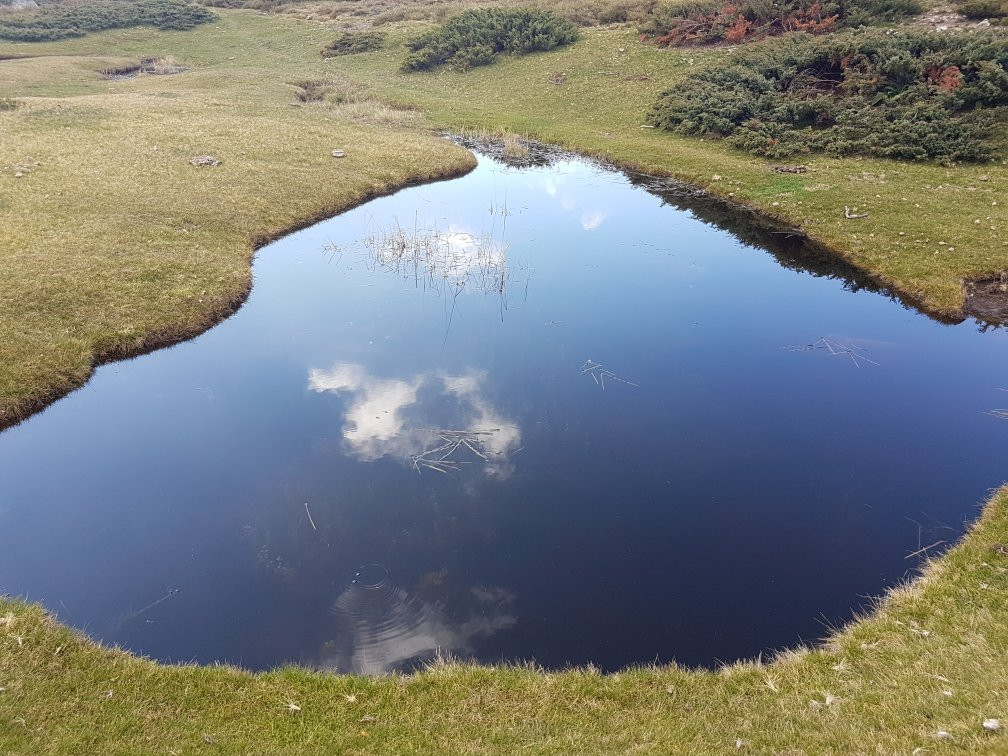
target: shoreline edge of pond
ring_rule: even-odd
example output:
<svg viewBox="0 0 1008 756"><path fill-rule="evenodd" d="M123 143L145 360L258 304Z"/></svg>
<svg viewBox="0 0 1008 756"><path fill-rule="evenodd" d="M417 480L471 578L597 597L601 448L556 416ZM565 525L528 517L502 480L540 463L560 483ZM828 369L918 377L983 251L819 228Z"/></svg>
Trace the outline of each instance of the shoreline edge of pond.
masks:
<svg viewBox="0 0 1008 756"><path fill-rule="evenodd" d="M524 140L535 160L578 159L593 163L606 170L622 173L647 191L659 195L673 193L712 205L730 213L747 216L764 233L785 235L810 251L833 258L863 282L862 286L943 324L956 325L972 317L998 326L1008 315L1008 292L998 291L1001 283L1008 280L1008 271L982 279L962 281L964 304L957 312L932 306L922 298L901 290L897 284L851 260L843 251L809 236L805 231L782 220L758 206L684 181L671 172L658 172L634 161L620 161L596 151ZM445 170L435 171L423 176L411 175L385 186L375 187L336 206L317 208L281 228L249 235L246 284L241 291L211 304L205 311L202 322L190 329L166 327L146 334L139 345L129 350L112 349L94 354L88 372L80 381L54 387L0 408L0 433L22 423L87 385L96 370L104 365L132 359L197 338L224 321L240 309L252 292L255 256L260 249L277 240L379 198L413 187L463 177L476 167L475 153L508 163L503 143L504 136L485 132L455 132L439 130L442 138L465 149L471 157ZM970 308L974 299L982 303L979 309ZM715 224L732 233L730 224ZM522 160L511 163L521 166ZM752 242L741 240L750 247Z"/></svg>

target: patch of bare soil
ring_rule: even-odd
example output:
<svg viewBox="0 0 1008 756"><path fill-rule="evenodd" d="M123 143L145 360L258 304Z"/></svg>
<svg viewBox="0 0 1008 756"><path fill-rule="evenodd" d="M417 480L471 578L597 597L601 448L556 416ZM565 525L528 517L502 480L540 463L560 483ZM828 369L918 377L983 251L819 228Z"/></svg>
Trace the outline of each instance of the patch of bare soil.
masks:
<svg viewBox="0 0 1008 756"><path fill-rule="evenodd" d="M964 282L965 296L964 313L986 323L997 324L1008 323L1008 274L1002 274L995 277Z"/></svg>
<svg viewBox="0 0 1008 756"><path fill-rule="evenodd" d="M939 32L952 31L967 31L988 28L992 25L986 20L977 21L969 19L955 10L952 6L940 5L932 8L919 15L909 22L910 26Z"/></svg>

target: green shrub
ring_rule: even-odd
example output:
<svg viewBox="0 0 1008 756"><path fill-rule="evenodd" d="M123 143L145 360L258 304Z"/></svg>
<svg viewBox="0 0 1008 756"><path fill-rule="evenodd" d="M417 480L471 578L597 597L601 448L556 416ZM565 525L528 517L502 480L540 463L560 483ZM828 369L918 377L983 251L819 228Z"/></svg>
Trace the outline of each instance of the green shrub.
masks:
<svg viewBox="0 0 1008 756"><path fill-rule="evenodd" d="M969 0L957 6L957 10L968 18L978 20L1003 18L1008 16L1008 0Z"/></svg>
<svg viewBox="0 0 1008 756"><path fill-rule="evenodd" d="M658 5L640 26L643 41L651 40L660 46L691 44L737 43L789 32L803 31L812 34L823 34L845 26L854 27L898 20L921 12L920 0L687 0L680 3Z"/></svg>
<svg viewBox="0 0 1008 756"><path fill-rule="evenodd" d="M5 97L0 97L0 112L4 111L8 111L15 110L19 106L19 102L13 98Z"/></svg>
<svg viewBox="0 0 1008 756"><path fill-rule="evenodd" d="M426 33L411 41L408 46L411 52L402 65L404 72L428 69L444 64L462 70L490 63L502 52L517 55L538 51L545 51L574 42L577 38L576 28L568 21L548 11L530 10L478 9L464 12L446 21L440 28Z"/></svg>
<svg viewBox="0 0 1008 756"><path fill-rule="evenodd" d="M89 32L136 26L151 26L164 30L185 30L214 19L214 14L205 8L183 0L98 0L90 3L75 4L56 2L43 4L38 11L0 17L0 39L20 41L45 41L82 36Z"/></svg>
<svg viewBox="0 0 1008 756"><path fill-rule="evenodd" d="M331 57L369 52L381 49L385 42L385 34L377 31L366 31L351 32L347 31L337 37L322 50L323 57Z"/></svg>
<svg viewBox="0 0 1008 756"><path fill-rule="evenodd" d="M747 151L774 158L815 151L837 155L864 154L916 160L979 161L994 157L989 136L1008 106L1008 38L992 34L961 35L873 30L862 30L819 38L803 34L765 41L739 50L663 92L649 113L652 125L678 133L722 138Z"/></svg>

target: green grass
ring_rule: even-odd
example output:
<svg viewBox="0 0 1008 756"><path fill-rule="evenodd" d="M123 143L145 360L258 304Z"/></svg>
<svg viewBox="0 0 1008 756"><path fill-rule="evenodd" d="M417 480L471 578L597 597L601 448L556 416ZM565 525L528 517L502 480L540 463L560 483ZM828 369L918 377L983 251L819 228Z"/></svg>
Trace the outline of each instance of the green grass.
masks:
<svg viewBox="0 0 1008 756"><path fill-rule="evenodd" d="M479 128L532 136L695 182L792 222L935 311L953 314L962 306L962 279L1008 269L1004 165L952 169L873 160L810 159L808 174L779 177L765 162L717 145L639 128L657 92L718 51L661 51L640 46L629 30L587 30L581 43L560 51L511 59L472 72L398 73L405 39L421 27L391 27L388 47L380 52L322 60L319 51L334 35L329 26L222 10L220 20L183 34L131 28L53 44L3 45L0 55L47 55L0 62L0 96L17 100L18 107L0 112L0 423L10 421L84 381L94 362L196 334L232 309L249 291L252 250L266 239L408 181L452 175L471 167L471 157L430 133L433 125ZM736 664L713 674L664 667L605 676L586 669L546 675L529 668L491 669L446 663L414 676L367 679L288 670L254 676L234 669L162 666L96 645L21 601L0 601L0 753L269 753L627 753L947 753L1008 752L1008 735L983 732L983 719L1008 719L1008 562L992 545L1008 542L1008 491L995 496L971 535L911 588L895 592L878 613L832 637L820 651L797 651L769 664ZM164 55L192 68L186 74L105 82L98 71ZM289 83L321 82L327 93L320 102L296 105L298 88ZM187 160L207 152L224 160L219 168L195 168ZM870 212L866 220L844 220L844 204ZM343 161L329 157L336 146L348 151ZM413 103L427 115L388 103Z"/></svg>
<svg viewBox="0 0 1008 756"><path fill-rule="evenodd" d="M515 132L656 173L672 175L730 199L746 203L795 226L837 251L841 256L933 313L956 317L963 304L962 279L988 276L1008 267L1008 170L1003 163L945 168L937 165L862 158L837 159L815 156L800 161L810 166L800 182L781 189L779 176L770 170L775 161L748 156L720 142L680 137L644 127L647 110L660 93L693 68L727 53L723 50L660 50L640 44L631 30L586 29L581 43L546 54L504 59L494 65L462 73L447 70L403 76L395 70L402 52L392 34L384 52L341 62L336 70L371 86L378 94L419 105L434 121L451 126ZM844 219L844 206L857 207L870 216L856 221ZM567 75L564 85L551 84L550 75L558 72Z"/></svg>
<svg viewBox="0 0 1008 756"><path fill-rule="evenodd" d="M273 22L246 14L242 23L216 22L189 34L130 29L53 45L5 45L0 53L54 54L0 62L0 96L17 95L18 108L0 111L0 226L4 231L0 249L0 428L83 383L96 361L128 355L198 334L235 308L249 292L253 248L286 231L412 181L455 175L473 166L472 156L437 139L419 113L391 109L362 97L342 105L296 105L298 88L289 84L319 75L318 50L329 36L323 28ZM104 81L98 71L168 53L193 69L177 76L145 76L129 81ZM190 157L208 153L224 161L217 169L190 166ZM347 158L337 161L330 156L333 148L345 149ZM105 54L87 55L89 45Z"/></svg>

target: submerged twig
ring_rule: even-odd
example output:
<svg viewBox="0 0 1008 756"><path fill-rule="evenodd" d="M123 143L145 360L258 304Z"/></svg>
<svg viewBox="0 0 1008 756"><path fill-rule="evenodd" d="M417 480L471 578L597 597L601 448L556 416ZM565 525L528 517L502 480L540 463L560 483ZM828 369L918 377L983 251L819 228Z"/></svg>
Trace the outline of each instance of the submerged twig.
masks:
<svg viewBox="0 0 1008 756"><path fill-rule="evenodd" d="M635 387L640 387L637 383L620 377L600 364L589 359L581 366L580 370L582 374L589 374L602 389L605 390L605 379L614 380Z"/></svg>
<svg viewBox="0 0 1008 756"><path fill-rule="evenodd" d="M844 356L849 357L855 366L859 368L862 366L860 361L879 366L879 363L871 359L861 352L866 350L857 347L845 346L824 337L810 344L782 347L784 349L788 351L810 351L818 349L823 349L829 352L830 356Z"/></svg>
<svg viewBox="0 0 1008 756"><path fill-rule="evenodd" d="M489 454L497 455L501 453L488 450L482 440L498 432L500 428L483 430L429 429L417 429L435 435L444 442L422 452L409 457L416 471L422 474L424 468L450 475L449 470L460 470L460 466L474 464L471 460L460 460L453 457L459 449L464 447L473 453L484 463L489 463Z"/></svg>
<svg viewBox="0 0 1008 756"><path fill-rule="evenodd" d="M180 593L181 589L170 589L165 595L145 606L127 617L123 622L129 622L137 618L141 615L159 605L173 596Z"/></svg>
<svg viewBox="0 0 1008 756"><path fill-rule="evenodd" d="M919 555L926 552L931 549L947 542L943 540L939 540L939 541L924 547L906 556L905 559L909 559Z"/></svg>
<svg viewBox="0 0 1008 756"><path fill-rule="evenodd" d="M307 501L304 505L308 518L313 530L317 531L318 530L310 512Z"/></svg>

